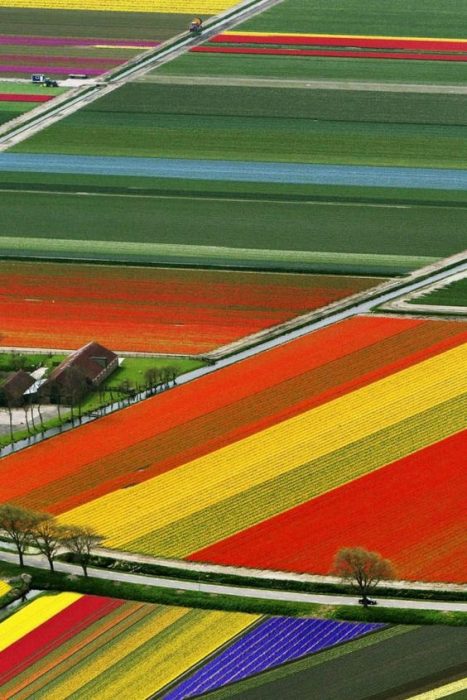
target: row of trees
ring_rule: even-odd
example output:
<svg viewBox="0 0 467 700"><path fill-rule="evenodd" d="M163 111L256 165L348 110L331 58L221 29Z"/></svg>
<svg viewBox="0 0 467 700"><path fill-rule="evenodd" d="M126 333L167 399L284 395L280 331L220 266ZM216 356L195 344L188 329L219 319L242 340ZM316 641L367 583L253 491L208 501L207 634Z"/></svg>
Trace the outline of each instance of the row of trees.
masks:
<svg viewBox="0 0 467 700"><path fill-rule="evenodd" d="M54 404L57 409L57 414L60 424L65 420L62 414L64 407L69 413L69 419L73 426L76 419L80 424L85 414L83 410L83 404L89 393L90 387L83 373L77 368L71 368L66 381L63 385L55 384L51 392L45 393L40 391L28 398L20 407L24 414L26 432L28 436L40 433L44 433L47 427L41 410L44 405ZM139 393L146 391L151 394L155 394L176 385L178 370L176 366L168 365L161 367L156 367L147 369L141 384L132 384L129 380L125 380L118 384L103 384L97 389L99 408L94 408L87 412L94 415L109 404L118 403L122 406L129 405ZM17 406L17 396L9 395L7 390L0 388L0 405L4 406L9 413L9 421L10 439L13 443L15 429L13 417L13 411Z"/></svg>
<svg viewBox="0 0 467 700"><path fill-rule="evenodd" d="M103 537L97 534L92 528L63 525L57 522L55 518L49 514L28 510L11 504L7 504L0 507L0 534L12 542L16 548L19 558L20 567L24 567L24 556L28 548L32 546L47 558L51 571L54 571L54 561L57 555L64 550L72 553L83 569L84 576L88 576L88 566L93 549L102 543Z"/></svg>

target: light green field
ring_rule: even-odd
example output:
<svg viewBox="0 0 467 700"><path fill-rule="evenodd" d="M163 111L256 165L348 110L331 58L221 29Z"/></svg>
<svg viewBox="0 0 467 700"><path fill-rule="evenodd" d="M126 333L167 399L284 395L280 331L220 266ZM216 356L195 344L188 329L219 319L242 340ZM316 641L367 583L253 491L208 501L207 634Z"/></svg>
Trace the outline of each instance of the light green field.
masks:
<svg viewBox="0 0 467 700"><path fill-rule="evenodd" d="M347 91L208 86L138 84L127 85L14 147L14 151L34 153L53 153L272 161L461 168L467 168L467 95L436 95Z"/></svg>
<svg viewBox="0 0 467 700"><path fill-rule="evenodd" d="M467 207L464 193L434 193L435 203L423 199L431 194L403 192L410 200L398 197L398 191L372 192L371 188L322 188L217 182L153 181L148 178L88 178L81 176L47 176L4 173L0 185L2 201L2 218L0 224L0 255L17 255L33 257L103 259L150 263L208 265L258 268L339 271L379 274L397 274L462 250L466 243Z"/></svg>
<svg viewBox="0 0 467 700"><path fill-rule="evenodd" d="M467 4L462 0L446 0L443 4L436 0L391 0L385 3L378 0L324 0L285 0L267 11L242 24L241 29L247 31L294 32L342 34L461 38L467 36Z"/></svg>
<svg viewBox="0 0 467 700"><path fill-rule="evenodd" d="M184 75L199 78L203 76L217 76L247 78L272 78L286 80L315 80L332 81L349 80L401 83L440 84L458 84L465 85L467 81L467 63L459 63L435 61L356 59L260 55L190 53L164 65L141 79L142 83L160 75Z"/></svg>

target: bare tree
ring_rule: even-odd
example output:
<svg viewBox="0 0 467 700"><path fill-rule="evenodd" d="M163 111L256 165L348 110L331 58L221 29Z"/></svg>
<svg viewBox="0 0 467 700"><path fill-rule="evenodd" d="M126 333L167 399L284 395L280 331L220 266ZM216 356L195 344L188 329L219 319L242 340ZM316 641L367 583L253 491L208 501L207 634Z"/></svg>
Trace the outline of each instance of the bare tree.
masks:
<svg viewBox="0 0 467 700"><path fill-rule="evenodd" d="M381 580L389 580L395 578L396 574L393 565L389 560L385 559L378 553L369 551L360 547L341 548L336 554L333 562L332 573L346 580L360 595L362 603L365 607L370 603L369 598L369 594L374 590Z"/></svg>
<svg viewBox="0 0 467 700"><path fill-rule="evenodd" d="M40 521L35 525L32 537L33 543L37 548L48 560L51 571L54 571L54 559L62 546L68 534L68 529L58 524L53 517L49 515L45 515L43 520Z"/></svg>
<svg viewBox="0 0 467 700"><path fill-rule="evenodd" d="M92 551L95 547L101 544L104 538L89 527L71 526L67 528L67 533L63 539L63 543L70 552L75 555L79 563L83 569L84 576L88 577L88 567Z"/></svg>
<svg viewBox="0 0 467 700"><path fill-rule="evenodd" d="M18 551L20 567L24 567L24 554L28 546L32 543L35 530L40 522L48 516L44 514L24 509L10 504L6 504L0 507L0 531L5 535L12 540Z"/></svg>

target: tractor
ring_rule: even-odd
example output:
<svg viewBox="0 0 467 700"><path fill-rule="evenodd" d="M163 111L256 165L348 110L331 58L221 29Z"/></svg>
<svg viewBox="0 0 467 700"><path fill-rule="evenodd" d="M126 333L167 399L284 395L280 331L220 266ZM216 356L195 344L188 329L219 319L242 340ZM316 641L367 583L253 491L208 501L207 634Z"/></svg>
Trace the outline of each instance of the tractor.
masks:
<svg viewBox="0 0 467 700"><path fill-rule="evenodd" d="M201 34L202 30L202 19L198 17L195 17L191 22L189 28L189 32L194 35L198 35Z"/></svg>

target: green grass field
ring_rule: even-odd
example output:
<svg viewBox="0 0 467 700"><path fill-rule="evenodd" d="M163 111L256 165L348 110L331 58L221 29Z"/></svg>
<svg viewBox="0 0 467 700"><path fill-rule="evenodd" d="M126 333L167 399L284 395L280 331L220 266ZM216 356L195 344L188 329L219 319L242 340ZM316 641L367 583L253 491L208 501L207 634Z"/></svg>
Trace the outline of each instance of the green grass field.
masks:
<svg viewBox="0 0 467 700"><path fill-rule="evenodd" d="M343 91L206 86L140 84L128 85L11 149L19 152L169 157L270 161L467 168L467 95L437 95Z"/></svg>
<svg viewBox="0 0 467 700"><path fill-rule="evenodd" d="M314 0L286 0L280 4L242 24L241 29L247 31L294 32L369 35L461 38L466 36L467 16L467 4L462 0L447 0L442 4L437 0L393 0L383 3L379 0Z"/></svg>
<svg viewBox="0 0 467 700"><path fill-rule="evenodd" d="M242 55L190 53L166 64L146 76L142 77L140 81L150 81L152 77L160 75L214 76L250 78L273 78L285 80L351 80L404 83L441 84L467 84L467 64L435 61L356 59L262 55Z"/></svg>
<svg viewBox="0 0 467 700"><path fill-rule="evenodd" d="M467 279L463 279L454 282L446 286L416 298L411 298L410 303L416 304L435 305L467 307Z"/></svg>
<svg viewBox="0 0 467 700"><path fill-rule="evenodd" d="M462 250L465 246L467 206L465 193L419 192L357 188L337 188L213 182L151 180L147 178L105 178L77 176L2 173L0 180L2 195L2 217L0 223L0 255L71 258L159 263L356 272L378 274L397 274Z"/></svg>

